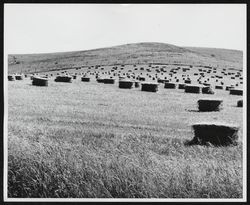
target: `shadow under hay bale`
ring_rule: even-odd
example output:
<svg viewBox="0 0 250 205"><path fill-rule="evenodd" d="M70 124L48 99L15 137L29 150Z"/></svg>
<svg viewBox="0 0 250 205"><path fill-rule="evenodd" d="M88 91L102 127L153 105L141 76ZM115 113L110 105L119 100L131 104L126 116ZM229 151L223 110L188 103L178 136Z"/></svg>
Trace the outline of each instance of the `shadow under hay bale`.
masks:
<svg viewBox="0 0 250 205"><path fill-rule="evenodd" d="M33 76L32 85L39 86L48 86L48 79L46 78L38 77L34 77Z"/></svg>
<svg viewBox="0 0 250 205"><path fill-rule="evenodd" d="M222 146L237 145L238 143L238 133L239 127L237 126L228 125L224 124L206 123L201 123L197 124L194 124L192 127L194 131L194 138L190 141L185 144L188 145L207 145L211 144L215 146Z"/></svg>
<svg viewBox="0 0 250 205"><path fill-rule="evenodd" d="M168 83L166 82L164 86L164 88L171 89L175 89L176 88L176 84L174 83Z"/></svg>
<svg viewBox="0 0 250 205"><path fill-rule="evenodd" d="M8 75L8 81L15 81L15 76L13 75Z"/></svg>
<svg viewBox="0 0 250 205"><path fill-rule="evenodd" d="M188 93L198 93L198 95L201 91L201 87L197 85L185 85L185 92Z"/></svg>
<svg viewBox="0 0 250 205"><path fill-rule="evenodd" d="M114 84L115 83L115 79L107 78L105 78L103 82L105 83L103 84Z"/></svg>
<svg viewBox="0 0 250 205"><path fill-rule="evenodd" d="M82 76L81 81L86 82L90 82L90 78L88 77L83 77Z"/></svg>
<svg viewBox="0 0 250 205"><path fill-rule="evenodd" d="M198 100L198 108L200 112L218 111L220 111L222 108L222 104L223 100L217 99L202 99Z"/></svg>
<svg viewBox="0 0 250 205"><path fill-rule="evenodd" d="M72 83L72 77L70 76L57 76L55 80L55 82L65 82Z"/></svg>
<svg viewBox="0 0 250 205"><path fill-rule="evenodd" d="M230 89L229 93L230 92L229 94L234 95L243 95L243 90L239 89Z"/></svg>
<svg viewBox="0 0 250 205"><path fill-rule="evenodd" d="M123 80L119 81L119 88L127 89L131 89L133 85L133 82L128 80Z"/></svg>
<svg viewBox="0 0 250 205"><path fill-rule="evenodd" d="M237 103L237 107L243 107L243 100L238 100Z"/></svg>
<svg viewBox="0 0 250 205"><path fill-rule="evenodd" d="M141 86L141 91L156 92L158 91L158 85L160 84L156 83L152 83L148 82L149 83L142 83Z"/></svg>
<svg viewBox="0 0 250 205"><path fill-rule="evenodd" d="M23 80L23 76L21 75L15 75L15 79L18 80Z"/></svg>
<svg viewBox="0 0 250 205"><path fill-rule="evenodd" d="M204 86L206 87L202 87L202 93L205 94L214 94L214 93L213 89L209 86Z"/></svg>

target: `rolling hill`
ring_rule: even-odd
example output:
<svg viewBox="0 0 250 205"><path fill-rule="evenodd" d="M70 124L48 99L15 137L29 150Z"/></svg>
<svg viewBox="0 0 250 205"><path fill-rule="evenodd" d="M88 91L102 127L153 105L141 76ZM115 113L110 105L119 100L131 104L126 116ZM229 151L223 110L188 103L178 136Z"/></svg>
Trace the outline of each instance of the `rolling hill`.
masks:
<svg viewBox="0 0 250 205"><path fill-rule="evenodd" d="M8 73L25 73L42 72L46 71L68 69L81 66L102 65L136 64L146 64L150 63L157 64L182 65L205 66L215 66L219 68L229 68L238 70L242 70L243 62L243 51L213 48L205 48L181 47L169 44L149 42L150 43L141 43L127 44L118 46L96 49L81 51L35 54L12 54L8 56Z"/></svg>

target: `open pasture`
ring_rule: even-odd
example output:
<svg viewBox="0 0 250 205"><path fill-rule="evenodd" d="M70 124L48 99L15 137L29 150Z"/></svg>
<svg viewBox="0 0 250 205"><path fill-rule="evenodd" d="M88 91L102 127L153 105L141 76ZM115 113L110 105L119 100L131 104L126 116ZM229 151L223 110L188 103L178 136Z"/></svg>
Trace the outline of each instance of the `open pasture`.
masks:
<svg viewBox="0 0 250 205"><path fill-rule="evenodd" d="M215 90L215 95L185 93L183 89L164 89L164 84L160 83L158 93L142 92L140 88L124 89L118 89L118 76L113 76L116 80L114 84L108 84L98 83L94 74L98 70L100 76L112 76L109 72L113 66L107 66L102 69L98 69L85 67L80 69L69 70L68 73L76 73L80 76L71 83L54 82L57 71L44 72L40 74L54 74L48 81L48 87L33 86L29 77L19 81L8 81L8 197L60 197L101 198L242 198L242 135L243 117L242 108L237 107L237 101L242 99L242 96L230 95L228 90ZM235 146L219 147L210 146L186 145L186 141L193 139L192 124L203 121L224 122L239 125L239 144ZM184 81L181 72L169 76L169 72L158 73L153 68L151 72L145 71L149 67L144 64L144 70L139 69L143 66L137 65L138 70L134 70L134 65L125 66L125 76L131 69L137 75L144 75L147 81L158 82L156 77L154 81L148 74L173 80L175 76L180 79L180 83ZM223 99L223 109L218 112L198 112L197 101L204 97L218 97ZM239 80L224 76L224 85L235 85ZM196 71L191 68L189 72L190 78L194 83L199 76L193 75ZM82 82L80 77L84 73L91 77L90 82ZM217 79L210 78L214 87Z"/></svg>

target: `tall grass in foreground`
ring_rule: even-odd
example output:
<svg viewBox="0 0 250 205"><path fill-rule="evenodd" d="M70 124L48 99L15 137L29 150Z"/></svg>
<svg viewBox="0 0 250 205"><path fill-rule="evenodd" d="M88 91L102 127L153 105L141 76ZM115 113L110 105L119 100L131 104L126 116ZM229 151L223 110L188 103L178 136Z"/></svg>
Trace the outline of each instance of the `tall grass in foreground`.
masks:
<svg viewBox="0 0 250 205"><path fill-rule="evenodd" d="M117 136L111 133L86 133L81 136L54 136L39 136L35 137L29 136L21 136L9 135L8 144L8 197L44 197L114 198L210 198L242 198L242 145L231 147L184 146L182 139L157 137L150 135L131 135Z"/></svg>

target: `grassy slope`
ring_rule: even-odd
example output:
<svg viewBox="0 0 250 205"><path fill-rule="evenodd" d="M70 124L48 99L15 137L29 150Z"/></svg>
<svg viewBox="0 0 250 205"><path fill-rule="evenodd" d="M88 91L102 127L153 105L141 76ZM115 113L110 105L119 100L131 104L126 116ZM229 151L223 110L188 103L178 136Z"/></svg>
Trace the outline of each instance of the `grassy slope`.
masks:
<svg viewBox="0 0 250 205"><path fill-rule="evenodd" d="M242 52L240 51L221 49L193 48L184 48L175 46L170 44L158 43L139 43L135 44L129 44L107 48L96 49L92 50L46 54L40 54L18 55L9 55L9 64L8 73L21 73L19 72L27 73L54 70L59 70L65 68L70 68L76 66L101 65L126 64L143 64L154 63L196 65L206 65L219 66L220 68L231 67L238 69L242 69ZM19 64L13 64L13 56L21 63ZM212 57L211 54L215 54L215 57Z"/></svg>
<svg viewBox="0 0 250 205"><path fill-rule="evenodd" d="M8 130L9 174L8 188L10 197L129 197L133 197L208 198L235 198L242 197L242 145L221 148L198 146L185 146L184 141L192 139L193 135L190 125L195 122L205 120L213 121L217 120L241 125L239 134L242 138L242 109L235 106L237 101L241 97L229 95L227 91L216 91L216 96L224 99L224 108L221 112L207 113L191 112L197 109L196 102L203 94L186 94L181 90L171 90L165 89L161 86L158 93L141 92L140 89L125 90L119 89L117 85L111 85L97 84L96 82L84 83L77 79L72 84L49 82L49 87L41 87L31 86L31 81L27 79L23 81L8 82L9 108Z"/></svg>

